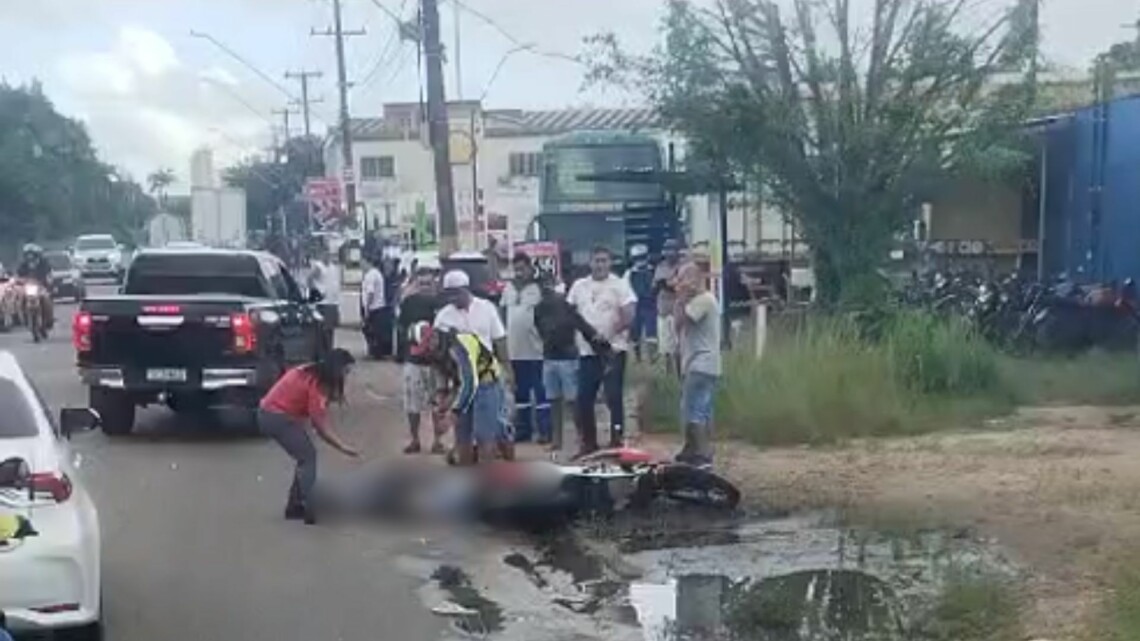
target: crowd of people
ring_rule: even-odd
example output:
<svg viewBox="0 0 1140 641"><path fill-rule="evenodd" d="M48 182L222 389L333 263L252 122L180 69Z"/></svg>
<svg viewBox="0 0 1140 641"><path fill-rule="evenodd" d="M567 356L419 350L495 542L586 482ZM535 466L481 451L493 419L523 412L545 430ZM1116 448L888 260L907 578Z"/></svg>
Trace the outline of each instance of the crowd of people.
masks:
<svg viewBox="0 0 1140 641"><path fill-rule="evenodd" d="M516 444L534 442L560 453L565 447L565 423L572 423L577 439L576 457L594 452L602 445L595 407L601 393L609 416L608 446L619 447L626 441L625 383L628 358L654 357L682 379L683 446L675 460L698 466L712 465L711 430L713 398L721 371L721 306L708 289L708 262L697 257L682 259L676 243L667 243L655 265L645 251L635 251L631 267L622 277L613 272L613 253L603 245L592 250L589 273L566 288L536 266L529 255L518 251L511 260L512 278L503 291L499 305L473 294L469 277L462 269L443 273L429 266L416 267L405 279L386 278L378 263L370 263L362 283L362 308L369 351L388 348L402 365L403 401L410 436L405 454L423 453L422 424L426 416L431 424L431 454L446 454L453 464L470 465L495 459L514 460ZM298 465L286 510L287 518L315 520L307 508L315 480L316 454L303 425L310 422L320 438L350 457L359 455L329 428L326 405L343 394L344 379L354 360L344 349L330 349L323 362L299 368L285 375L261 403L261 422L266 433L275 438ZM324 259L316 261L311 282L330 300L332 266ZM378 346L383 330L397 338L392 346ZM450 451L443 442L449 432L454 442Z"/></svg>

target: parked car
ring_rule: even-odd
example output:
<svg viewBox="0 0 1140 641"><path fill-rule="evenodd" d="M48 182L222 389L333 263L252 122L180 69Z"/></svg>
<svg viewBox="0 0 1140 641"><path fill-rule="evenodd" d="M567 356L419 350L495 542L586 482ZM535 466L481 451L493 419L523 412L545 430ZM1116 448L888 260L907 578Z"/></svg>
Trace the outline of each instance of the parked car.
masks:
<svg viewBox="0 0 1140 641"><path fill-rule="evenodd" d="M458 269L464 271L469 277L471 290L475 295L492 301L497 307L506 284L502 279L499 274L493 273L489 260L484 254L477 252L456 252L441 261L443 273Z"/></svg>
<svg viewBox="0 0 1140 641"><path fill-rule="evenodd" d="M121 281L126 268L126 259L122 248L110 234L93 234L78 237L73 247L72 255L75 263L84 277L99 278L113 278L117 281Z"/></svg>
<svg viewBox="0 0 1140 641"><path fill-rule="evenodd" d="M175 412L193 412L224 405L253 408L288 366L315 360L324 348L323 321L314 303L309 302L283 262L269 253L240 250L207 249L141 250L130 263L120 295L89 297L81 303L72 327L80 378L89 388L90 405L102 415L102 431L111 436L132 432L137 407L163 402Z"/></svg>
<svg viewBox="0 0 1140 641"><path fill-rule="evenodd" d="M0 487L0 512L27 518L37 535L18 540L0 541L0 609L5 615L8 628L18 636L25 632L36 638L67 632L74 638L95 641L102 638L101 611L102 599L100 529L97 511L73 463L68 439L75 432L96 428L99 418L89 409L62 409L58 420L53 416L11 352L0 351L0 440L0 461L19 459L27 463L26 476L17 487Z"/></svg>
<svg viewBox="0 0 1140 641"><path fill-rule="evenodd" d="M44 254L51 267L51 286L53 298L71 298L79 301L85 296L86 288L82 275L69 253L61 251L51 251Z"/></svg>

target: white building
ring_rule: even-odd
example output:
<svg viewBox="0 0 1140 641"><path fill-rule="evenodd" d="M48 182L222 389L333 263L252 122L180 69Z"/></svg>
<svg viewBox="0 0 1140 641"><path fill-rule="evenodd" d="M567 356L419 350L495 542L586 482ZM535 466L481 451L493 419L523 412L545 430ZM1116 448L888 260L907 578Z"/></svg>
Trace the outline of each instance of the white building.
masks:
<svg viewBox="0 0 1140 641"><path fill-rule="evenodd" d="M684 142L661 127L652 110L591 108L556 110L484 109L478 101L459 101L448 104L453 177L460 242L464 248L483 248L489 235L512 241L521 240L539 208L539 182L543 165L540 153L545 142L575 131L598 130L627 131L653 135L661 141L663 150L672 142L679 162L683 160ZM432 153L427 143L426 113L419 103L384 104L382 117L357 119L352 122L354 167L359 202L364 205L367 229L384 229L388 235L397 236L416 228L417 222L435 229L436 207ZM747 210L765 212L750 226L745 206L729 209L729 239L754 249L762 238L769 240L787 235L780 215L751 205ZM708 199L698 198L689 203L691 241L711 241L713 233L708 221L715 218L708 209ZM325 149L326 175L344 176L340 137L331 135ZM486 216L476 216L479 201Z"/></svg>
<svg viewBox="0 0 1140 641"><path fill-rule="evenodd" d="M191 156L190 165L190 181L191 187L211 188L217 188L219 185L214 163L213 150L207 147L203 147L195 150Z"/></svg>

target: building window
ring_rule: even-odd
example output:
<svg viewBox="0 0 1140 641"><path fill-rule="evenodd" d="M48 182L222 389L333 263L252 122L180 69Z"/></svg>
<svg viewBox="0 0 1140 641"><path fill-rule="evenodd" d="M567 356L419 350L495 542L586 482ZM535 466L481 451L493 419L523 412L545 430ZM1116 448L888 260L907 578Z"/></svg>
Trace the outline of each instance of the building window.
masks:
<svg viewBox="0 0 1140 641"><path fill-rule="evenodd" d="M393 156L379 156L377 157L365 157L361 158L361 180L375 180L395 177L395 162Z"/></svg>
<svg viewBox="0 0 1140 641"><path fill-rule="evenodd" d="M509 154L509 175L512 177L536 177L540 175L542 166L542 154L538 152L513 152Z"/></svg>

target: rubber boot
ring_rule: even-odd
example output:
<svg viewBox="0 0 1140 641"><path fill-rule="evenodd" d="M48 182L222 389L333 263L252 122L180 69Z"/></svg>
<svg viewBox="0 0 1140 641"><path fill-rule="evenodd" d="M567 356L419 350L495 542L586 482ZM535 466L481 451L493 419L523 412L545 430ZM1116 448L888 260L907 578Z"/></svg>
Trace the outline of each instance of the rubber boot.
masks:
<svg viewBox="0 0 1140 641"><path fill-rule="evenodd" d="M691 464L695 464L698 451L696 448L696 435L694 430L695 424L685 424L683 430L683 445L680 451L675 455L674 460L679 463Z"/></svg>
<svg viewBox="0 0 1140 641"><path fill-rule="evenodd" d="M711 439L711 426L696 424L691 424L686 428L688 433L691 429L694 454L692 463L699 466L711 466L713 462L713 456L714 452Z"/></svg>

